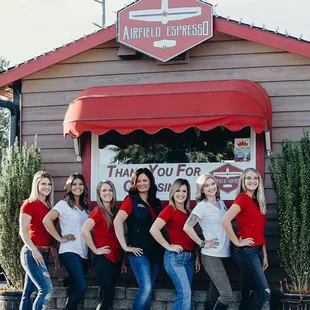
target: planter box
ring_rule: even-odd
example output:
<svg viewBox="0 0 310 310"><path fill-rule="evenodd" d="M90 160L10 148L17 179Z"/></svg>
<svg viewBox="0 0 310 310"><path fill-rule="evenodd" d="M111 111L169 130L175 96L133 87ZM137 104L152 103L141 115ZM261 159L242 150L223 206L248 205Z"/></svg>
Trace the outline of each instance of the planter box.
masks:
<svg viewBox="0 0 310 310"><path fill-rule="evenodd" d="M310 295L308 294L298 294L285 293L281 294L274 294L272 295L271 304L271 309L278 310L310 310Z"/></svg>
<svg viewBox="0 0 310 310"><path fill-rule="evenodd" d="M14 310L19 308L20 300L21 300L22 292L6 291L0 291L0 310Z"/></svg>

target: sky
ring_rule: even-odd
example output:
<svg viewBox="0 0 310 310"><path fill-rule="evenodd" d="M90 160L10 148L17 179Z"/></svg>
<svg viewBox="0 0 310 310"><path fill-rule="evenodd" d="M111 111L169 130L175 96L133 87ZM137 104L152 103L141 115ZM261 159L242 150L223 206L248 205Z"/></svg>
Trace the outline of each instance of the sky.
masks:
<svg viewBox="0 0 310 310"><path fill-rule="evenodd" d="M22 62L74 40L99 29L94 23L101 24L102 12L101 4L93 0L0 0L1 11L0 16L0 27L2 34L2 39L0 43L0 55L10 61L11 65ZM260 27L264 26L269 29L278 30L278 32L298 37L302 34L303 39L310 41L310 21L309 17L310 1L306 0L212 0L208 1L216 6L216 14L239 21L242 17L242 22L256 25ZM116 17L116 11L128 4L133 0L106 0L106 25L114 24Z"/></svg>

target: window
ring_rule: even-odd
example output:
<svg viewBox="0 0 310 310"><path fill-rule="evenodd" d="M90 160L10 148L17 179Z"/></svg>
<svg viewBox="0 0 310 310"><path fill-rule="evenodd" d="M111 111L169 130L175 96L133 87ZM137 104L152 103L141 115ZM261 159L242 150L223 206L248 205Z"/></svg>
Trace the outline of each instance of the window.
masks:
<svg viewBox="0 0 310 310"><path fill-rule="evenodd" d="M256 134L249 126L237 132L232 132L223 127L218 127L210 131L202 131L197 128L190 128L183 132L176 133L168 129L163 129L152 135L141 130L137 130L127 135L123 135L113 130L100 136L92 134L91 167L91 199L95 201L95 187L101 179L109 179L115 184L117 191L117 197L120 202L124 199L130 186L130 178L135 169L142 166L147 167L153 172L158 188L158 197L162 200L167 200L171 183L178 178L185 178L191 183L191 199L194 201L197 177L203 173L211 173L217 178L221 191L221 198L225 200L234 200L239 178L242 170L248 167L256 167ZM238 147L239 151L235 152Z"/></svg>
<svg viewBox="0 0 310 310"><path fill-rule="evenodd" d="M223 127L218 127L210 131L202 131L197 128L190 128L181 133L176 133L168 129L164 129L153 135L148 134L141 130L137 130L127 135L122 135L115 131L111 131L99 137L99 148L104 150L107 157L107 163L130 164L163 163L204 163L213 162L234 161L234 143L236 138L250 138L250 128L248 127L236 132L232 132Z"/></svg>

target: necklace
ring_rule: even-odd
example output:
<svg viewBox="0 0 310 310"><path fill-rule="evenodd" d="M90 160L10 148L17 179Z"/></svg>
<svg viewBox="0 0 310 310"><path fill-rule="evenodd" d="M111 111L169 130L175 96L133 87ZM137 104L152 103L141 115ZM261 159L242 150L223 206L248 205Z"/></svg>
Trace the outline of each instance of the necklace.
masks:
<svg viewBox="0 0 310 310"><path fill-rule="evenodd" d="M210 201L209 201L213 206L219 209L221 209L221 205L220 205L219 201L214 201L216 202Z"/></svg>

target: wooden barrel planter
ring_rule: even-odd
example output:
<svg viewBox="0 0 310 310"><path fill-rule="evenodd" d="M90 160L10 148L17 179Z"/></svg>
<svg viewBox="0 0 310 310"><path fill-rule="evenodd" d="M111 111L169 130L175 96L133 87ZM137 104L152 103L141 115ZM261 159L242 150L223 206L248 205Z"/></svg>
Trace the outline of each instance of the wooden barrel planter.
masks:
<svg viewBox="0 0 310 310"><path fill-rule="evenodd" d="M22 292L8 291L0 291L0 310L18 310L22 294Z"/></svg>
<svg viewBox="0 0 310 310"><path fill-rule="evenodd" d="M281 293L277 294L272 294L270 305L270 309L273 310L310 310L310 295L308 294L299 294L285 293L279 294Z"/></svg>

